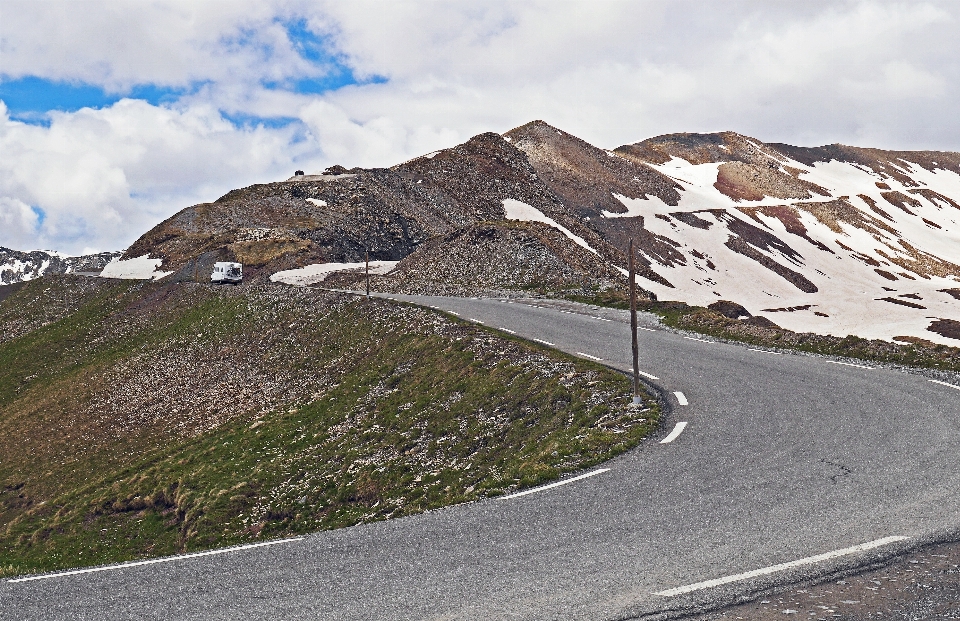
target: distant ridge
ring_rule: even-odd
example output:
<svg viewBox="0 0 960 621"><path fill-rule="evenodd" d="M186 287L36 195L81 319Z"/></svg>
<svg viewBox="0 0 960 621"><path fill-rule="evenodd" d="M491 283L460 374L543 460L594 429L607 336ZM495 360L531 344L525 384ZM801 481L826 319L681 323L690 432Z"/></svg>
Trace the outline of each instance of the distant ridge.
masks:
<svg viewBox="0 0 960 621"><path fill-rule="evenodd" d="M30 251L26 252L0 247L0 285L12 284L29 280L48 274L56 274L80 272L100 272L106 264L120 256L121 252L108 252L72 257L68 257L55 252L43 251Z"/></svg>

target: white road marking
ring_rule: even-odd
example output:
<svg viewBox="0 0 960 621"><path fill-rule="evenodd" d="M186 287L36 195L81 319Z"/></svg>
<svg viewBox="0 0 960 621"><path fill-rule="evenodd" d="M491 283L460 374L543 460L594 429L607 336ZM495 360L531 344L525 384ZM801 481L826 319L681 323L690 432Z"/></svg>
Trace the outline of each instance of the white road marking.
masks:
<svg viewBox="0 0 960 621"><path fill-rule="evenodd" d="M64 577L75 575L125 569L133 567L162 563L214 555L230 553L249 549L301 541L304 537L290 538L207 551L139 561L56 573L31 576L8 580L9 583L15 583Z"/></svg>
<svg viewBox="0 0 960 621"><path fill-rule="evenodd" d="M875 368L872 367L843 362L830 360L827 360L827 362L835 364L848 366L860 368L873 370Z"/></svg>
<svg viewBox="0 0 960 621"><path fill-rule="evenodd" d="M960 390L960 386L959 386L945 382L940 381L931 379L930 382Z"/></svg>
<svg viewBox="0 0 960 621"><path fill-rule="evenodd" d="M688 405L688 401L683 392L674 392L675 398L676 396L678 403L683 406L684 406Z"/></svg>
<svg viewBox="0 0 960 621"><path fill-rule="evenodd" d="M534 338L533 340L540 343L547 345L552 347L555 346L554 344L545 340Z"/></svg>
<svg viewBox="0 0 960 621"><path fill-rule="evenodd" d="M651 331L657 331L659 330L643 327L638 326L639 331L640 330ZM710 342L708 341L703 341L706 342ZM696 339L694 340L698 340L700 339Z"/></svg>
<svg viewBox="0 0 960 621"><path fill-rule="evenodd" d="M783 355L779 352L777 352L759 349L749 348L748 347L748 351L751 351L763 353L778 355Z"/></svg>
<svg viewBox="0 0 960 621"><path fill-rule="evenodd" d="M485 323L484 322L478 319L474 318L470 318L469 320L476 323L481 324Z"/></svg>
<svg viewBox="0 0 960 621"><path fill-rule="evenodd" d="M581 352L577 351L579 352L575 352L577 355L585 357L594 360L598 361L602 361L602 359L598 357L594 356Z"/></svg>
<svg viewBox="0 0 960 621"><path fill-rule="evenodd" d="M606 318L598 317L595 316L591 318L593 318L597 320L610 322L611 320Z"/></svg>
<svg viewBox="0 0 960 621"><path fill-rule="evenodd" d="M453 311L447 311L451 314L456 316L460 316L461 315L457 312Z"/></svg>
<svg viewBox="0 0 960 621"><path fill-rule="evenodd" d="M521 492L501 497L501 499L509 499L521 497L530 494L550 489L564 485L596 475L608 471L610 468L601 468L581 475L546 485Z"/></svg>
<svg viewBox="0 0 960 621"><path fill-rule="evenodd" d="M691 340L713 344L714 342L702 339L686 336L682 337L689 340Z"/></svg>
<svg viewBox="0 0 960 621"><path fill-rule="evenodd" d="M638 371L639 374L650 379L655 380L659 380L660 378L651 374L643 372L644 371Z"/></svg>
<svg viewBox="0 0 960 621"><path fill-rule="evenodd" d="M660 442L661 444L670 443L676 439L684 430L688 423L686 422L679 422L671 432Z"/></svg>
<svg viewBox="0 0 960 621"><path fill-rule="evenodd" d="M511 334L516 334L516 332L512 330L506 328L502 328L502 330Z"/></svg>
<svg viewBox="0 0 960 621"><path fill-rule="evenodd" d="M730 576L679 587L655 593L657 595L669 597L689 593L694 591L749 579L806 565L813 564L832 559L869 550L892 543L908 539L908 537L898 536L891 536L855 546L768 567Z"/></svg>

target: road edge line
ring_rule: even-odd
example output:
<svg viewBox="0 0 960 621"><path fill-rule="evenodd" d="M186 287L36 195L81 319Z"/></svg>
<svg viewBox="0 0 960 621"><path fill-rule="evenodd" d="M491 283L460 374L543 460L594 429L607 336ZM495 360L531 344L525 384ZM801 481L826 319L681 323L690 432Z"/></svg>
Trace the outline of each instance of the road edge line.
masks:
<svg viewBox="0 0 960 621"><path fill-rule="evenodd" d="M742 573L705 581L653 593L667 598L695 591L750 579L816 563L874 549L888 544L910 539L905 536L890 536L869 542L821 554Z"/></svg>

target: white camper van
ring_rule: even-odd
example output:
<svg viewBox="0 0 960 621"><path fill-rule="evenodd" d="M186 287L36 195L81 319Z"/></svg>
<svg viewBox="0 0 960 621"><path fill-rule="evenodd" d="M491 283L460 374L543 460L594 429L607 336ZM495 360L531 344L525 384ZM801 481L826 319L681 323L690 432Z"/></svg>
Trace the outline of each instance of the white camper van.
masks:
<svg viewBox="0 0 960 621"><path fill-rule="evenodd" d="M239 284L242 280L242 264L230 262L216 262L211 276L211 282L214 284Z"/></svg>

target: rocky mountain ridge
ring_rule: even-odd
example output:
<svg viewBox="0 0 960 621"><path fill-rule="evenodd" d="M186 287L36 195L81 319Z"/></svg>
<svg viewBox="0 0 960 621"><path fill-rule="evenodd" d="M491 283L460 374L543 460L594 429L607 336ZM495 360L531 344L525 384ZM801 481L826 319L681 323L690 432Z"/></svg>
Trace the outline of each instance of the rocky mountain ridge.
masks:
<svg viewBox="0 0 960 621"><path fill-rule="evenodd" d="M726 299L791 330L888 339L898 337L956 344L955 331L940 328L960 319L960 153L887 151L838 145L810 148L761 141L732 132L664 135L607 151L539 120L502 134L484 133L463 143L383 169L331 167L323 173L235 190L215 201L186 208L142 236L123 255L125 261L149 256L159 263L153 276L177 280L205 280L214 260L243 261L246 280L276 279L315 263L355 264L366 259L399 262L393 272L377 278L377 286L394 290L468 294L536 289L556 293L625 287L626 247L632 238L637 246L638 283L650 295L704 306Z"/></svg>

